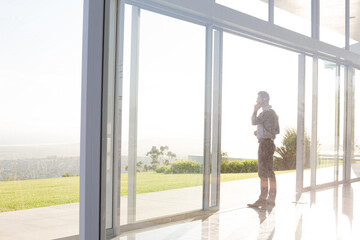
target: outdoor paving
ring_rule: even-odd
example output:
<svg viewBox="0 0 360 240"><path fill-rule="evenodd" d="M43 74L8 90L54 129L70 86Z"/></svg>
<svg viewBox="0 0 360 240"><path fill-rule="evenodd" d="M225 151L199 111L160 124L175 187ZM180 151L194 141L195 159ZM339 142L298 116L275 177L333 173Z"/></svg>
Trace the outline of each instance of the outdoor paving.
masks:
<svg viewBox="0 0 360 240"><path fill-rule="evenodd" d="M78 235L79 231L79 203L73 203L71 204L66 204L32 209L1 213L0 216L0 239L2 240L13 239L20 240L26 239L28 240L53 239Z"/></svg>
<svg viewBox="0 0 360 240"><path fill-rule="evenodd" d="M13 239L21 239L34 240L63 238L78 235L79 231L79 203L68 204L2 213L0 215L0 240ZM138 221L202 209L202 205L201 201L202 197L202 186L164 191L159 192L140 194L137 197L137 219ZM255 201L259 194L259 178L248 179L221 183L221 204L220 211L229 211L241 208L245 208L247 203ZM277 201L285 201L288 203L294 202L295 184L295 173L281 174L277 176L278 190ZM127 202L127 197L121 197L121 224L126 224ZM309 172L305 172L305 178L309 178ZM328 171L332 171L331 167Z"/></svg>
<svg viewBox="0 0 360 240"><path fill-rule="evenodd" d="M79 231L79 203L68 204L2 213L0 215L0 239L22 239L33 240L62 238L71 236L78 235ZM138 221L190 211L199 210L202 206L202 186L164 191L152 193L139 194L137 198L137 219ZM248 179L221 183L221 203L222 209L229 209L244 206L249 202L253 202L257 197L259 193L259 182L258 178ZM278 197L280 198L294 192L295 177L294 173L278 175ZM127 197L122 197L121 202L122 206L121 217L122 224L126 223L127 203Z"/></svg>

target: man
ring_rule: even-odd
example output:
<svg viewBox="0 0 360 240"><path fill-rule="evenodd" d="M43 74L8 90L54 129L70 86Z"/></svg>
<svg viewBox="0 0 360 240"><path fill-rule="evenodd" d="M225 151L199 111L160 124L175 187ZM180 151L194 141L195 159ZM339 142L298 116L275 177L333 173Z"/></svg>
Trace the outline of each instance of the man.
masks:
<svg viewBox="0 0 360 240"><path fill-rule="evenodd" d="M273 166L273 156L275 149L274 139L279 132L278 116L269 104L270 97L268 93L264 91L259 91L258 96L252 117L251 116L252 125L257 125L257 131L253 132L258 139L259 144L258 155L258 175L261 183L260 188L261 192L259 198L256 202L252 204L248 204L249 207L273 208L275 206L276 190L276 179ZM261 107L263 111L257 117L257 112Z"/></svg>

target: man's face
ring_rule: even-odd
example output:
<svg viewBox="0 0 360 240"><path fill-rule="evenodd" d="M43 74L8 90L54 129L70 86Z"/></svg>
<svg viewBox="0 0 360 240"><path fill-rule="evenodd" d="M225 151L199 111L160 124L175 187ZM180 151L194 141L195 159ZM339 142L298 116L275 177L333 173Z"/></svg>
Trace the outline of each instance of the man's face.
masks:
<svg viewBox="0 0 360 240"><path fill-rule="evenodd" d="M262 101L261 97L258 95L256 103L260 105L261 105Z"/></svg>

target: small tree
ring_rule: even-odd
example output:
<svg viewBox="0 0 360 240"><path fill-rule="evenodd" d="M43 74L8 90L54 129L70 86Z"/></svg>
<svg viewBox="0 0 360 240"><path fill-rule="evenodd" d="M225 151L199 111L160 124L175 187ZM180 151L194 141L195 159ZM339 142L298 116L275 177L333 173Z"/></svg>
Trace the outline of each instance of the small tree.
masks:
<svg viewBox="0 0 360 240"><path fill-rule="evenodd" d="M169 147L167 146L160 146L160 154L163 155L164 155L165 151L169 150Z"/></svg>
<svg viewBox="0 0 360 240"><path fill-rule="evenodd" d="M150 156L150 157L152 160L150 164L151 164L151 167L153 170L157 168L158 166L159 168L160 162L159 158L161 154L161 153L159 149L158 150L156 146L152 146L151 150L148 152L147 152L146 156Z"/></svg>
<svg viewBox="0 0 360 240"><path fill-rule="evenodd" d="M277 147L275 151L279 156L274 156L275 161L276 161L275 165L278 171L279 170L287 170L296 169L296 162L297 136L297 132L295 128L286 128L283 137L282 142L281 142L283 146L279 147ZM310 152L310 141L309 137L305 135L305 156L304 163L305 161L305 166L306 168L309 162Z"/></svg>
<svg viewBox="0 0 360 240"><path fill-rule="evenodd" d="M166 160L165 158L164 165L168 166L169 164L170 166L170 161L176 158L176 154L170 151L168 151L166 155L168 157Z"/></svg>
<svg viewBox="0 0 360 240"><path fill-rule="evenodd" d="M285 130L285 134L283 135L282 144L284 146L278 147L276 148L276 152L281 156L279 157L276 156L274 157L278 163L279 167L283 170L288 170L297 168L296 167L296 153L297 137L297 133L295 129L291 128L292 129L287 129Z"/></svg>
<svg viewBox="0 0 360 240"><path fill-rule="evenodd" d="M152 159L151 164L151 169L153 170L157 169L160 165L166 165L166 166L170 165L170 161L176 158L176 154L170 151L168 151L169 149L169 147L165 145L166 146L160 146L159 150L156 146L152 146L151 150L145 155L150 157ZM166 158L163 157L166 156Z"/></svg>

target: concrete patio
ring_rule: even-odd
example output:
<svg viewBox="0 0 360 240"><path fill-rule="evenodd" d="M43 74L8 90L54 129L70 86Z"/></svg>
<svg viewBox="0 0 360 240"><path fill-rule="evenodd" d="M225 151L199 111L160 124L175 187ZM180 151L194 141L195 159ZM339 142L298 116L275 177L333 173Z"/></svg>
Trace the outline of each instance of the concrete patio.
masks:
<svg viewBox="0 0 360 240"><path fill-rule="evenodd" d="M78 235L79 231L79 203L68 204L2 213L0 215L0 235L1 240L9 239L23 239L32 240L49 239L66 238ZM151 193L139 194L137 198L137 220L141 220L170 215L182 212L192 211L201 209L202 186L164 191ZM245 207L246 203L254 201L257 197L259 192L259 180L256 178L221 183L221 210ZM294 192L295 180L295 173L284 174L278 175L278 199L291 196ZM126 223L127 201L127 197L121 197L122 211L122 223Z"/></svg>
<svg viewBox="0 0 360 240"><path fill-rule="evenodd" d="M1 240L10 239L25 239L29 240L52 239L62 238L71 239L76 239L79 232L79 203L68 204L2 213L0 215L0 236ZM137 195L137 215L136 217L138 221L166 216L196 210L200 210L202 206L202 186L141 194ZM245 208L247 203L252 202L258 197L259 191L259 178L248 179L221 183L221 192L220 197L221 204L219 212L228 211ZM278 191L277 202L281 202L292 203L295 199L295 172L277 175ZM127 224L126 214L127 212L127 197L121 197L121 224ZM319 176L328 176L329 172L333 173L333 167L326 169L322 169L318 171ZM310 178L310 172L305 170L304 179Z"/></svg>

